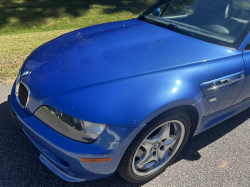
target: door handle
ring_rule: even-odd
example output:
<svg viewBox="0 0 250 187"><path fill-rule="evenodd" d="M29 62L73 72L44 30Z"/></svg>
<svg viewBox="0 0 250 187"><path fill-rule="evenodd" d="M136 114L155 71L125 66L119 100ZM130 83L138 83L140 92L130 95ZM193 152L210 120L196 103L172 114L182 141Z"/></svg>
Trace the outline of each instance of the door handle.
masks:
<svg viewBox="0 0 250 187"><path fill-rule="evenodd" d="M227 88L231 86L235 86L244 82L245 76L245 71L243 71L236 73L232 74L222 77L200 84L200 88L204 94L205 95L206 95L222 90Z"/></svg>
<svg viewBox="0 0 250 187"><path fill-rule="evenodd" d="M218 90L227 86L231 85L244 79L245 75L243 73L240 78L234 79L231 78L222 80L209 84L209 88L206 90L213 91Z"/></svg>

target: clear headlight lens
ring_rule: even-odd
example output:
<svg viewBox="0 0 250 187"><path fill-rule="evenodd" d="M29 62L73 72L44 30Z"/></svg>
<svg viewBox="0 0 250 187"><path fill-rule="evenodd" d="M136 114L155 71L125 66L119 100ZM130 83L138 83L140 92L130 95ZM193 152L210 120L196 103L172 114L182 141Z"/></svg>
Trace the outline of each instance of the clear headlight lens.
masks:
<svg viewBox="0 0 250 187"><path fill-rule="evenodd" d="M39 119L52 128L62 134L70 138L78 141L90 143L96 140L102 133L105 129L107 125L103 124L94 123L75 118L65 114L55 109L48 106L42 106L36 111L34 115Z"/></svg>

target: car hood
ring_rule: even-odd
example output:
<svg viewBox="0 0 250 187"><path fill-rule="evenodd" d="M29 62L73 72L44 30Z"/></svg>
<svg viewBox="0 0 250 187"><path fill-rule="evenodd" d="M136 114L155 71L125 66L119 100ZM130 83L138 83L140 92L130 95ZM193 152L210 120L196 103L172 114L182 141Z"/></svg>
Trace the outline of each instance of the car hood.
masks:
<svg viewBox="0 0 250 187"><path fill-rule="evenodd" d="M77 30L61 36L44 44L35 50L27 59L20 71L31 70L31 74L23 80L29 86L33 100L40 101L52 96L71 90L105 82L129 77L189 64L203 62L210 59L214 59L231 55L228 51L229 49L186 36L154 25L135 19L130 20L104 24Z"/></svg>

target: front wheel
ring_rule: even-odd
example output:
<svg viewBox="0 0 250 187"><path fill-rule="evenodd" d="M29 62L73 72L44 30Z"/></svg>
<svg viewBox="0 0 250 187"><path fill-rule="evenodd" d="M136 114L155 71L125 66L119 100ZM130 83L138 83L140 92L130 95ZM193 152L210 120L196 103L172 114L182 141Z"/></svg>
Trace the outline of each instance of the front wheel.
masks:
<svg viewBox="0 0 250 187"><path fill-rule="evenodd" d="M181 111L174 110L162 114L155 119L148 123L138 135L132 142L126 151L118 167L118 171L123 178L129 182L138 183L145 182L154 178L165 170L167 166L169 166L179 154L183 148L189 136L191 124L188 116L185 112Z"/></svg>

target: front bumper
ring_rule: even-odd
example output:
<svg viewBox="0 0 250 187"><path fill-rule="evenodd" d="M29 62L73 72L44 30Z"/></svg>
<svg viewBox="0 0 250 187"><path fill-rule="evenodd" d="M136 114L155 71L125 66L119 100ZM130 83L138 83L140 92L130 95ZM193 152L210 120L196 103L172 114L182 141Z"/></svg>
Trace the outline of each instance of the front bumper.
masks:
<svg viewBox="0 0 250 187"><path fill-rule="evenodd" d="M136 128L113 126L108 126L102 134L94 143L90 144L83 143L72 140L60 134L42 122L33 115L29 115L22 110L16 100L13 87L11 95L9 98L9 106L14 119L19 126L19 123L24 132L40 151L41 152L40 159L48 168L60 177L69 182L75 182L86 181L104 178L110 176L115 172L124 153L128 146L134 138L143 127L141 126ZM82 158L105 158L110 156L112 161L103 163L84 163L79 160Z"/></svg>

